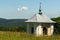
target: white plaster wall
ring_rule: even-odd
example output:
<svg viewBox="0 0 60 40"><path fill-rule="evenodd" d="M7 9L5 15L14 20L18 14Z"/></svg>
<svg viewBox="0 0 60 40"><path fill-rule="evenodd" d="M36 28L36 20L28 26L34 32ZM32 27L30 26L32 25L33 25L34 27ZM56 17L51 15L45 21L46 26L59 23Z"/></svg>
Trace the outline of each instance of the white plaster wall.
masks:
<svg viewBox="0 0 60 40"><path fill-rule="evenodd" d="M47 33L49 35L51 35L51 28L49 26Z"/></svg>
<svg viewBox="0 0 60 40"><path fill-rule="evenodd" d="M36 28L36 36L42 36L43 34L43 30L41 25L38 25Z"/></svg>
<svg viewBox="0 0 60 40"><path fill-rule="evenodd" d="M54 25L51 25L48 29L48 34L49 36L53 35L54 29Z"/></svg>
<svg viewBox="0 0 60 40"><path fill-rule="evenodd" d="M54 25L51 25L51 35L53 35L54 29Z"/></svg>

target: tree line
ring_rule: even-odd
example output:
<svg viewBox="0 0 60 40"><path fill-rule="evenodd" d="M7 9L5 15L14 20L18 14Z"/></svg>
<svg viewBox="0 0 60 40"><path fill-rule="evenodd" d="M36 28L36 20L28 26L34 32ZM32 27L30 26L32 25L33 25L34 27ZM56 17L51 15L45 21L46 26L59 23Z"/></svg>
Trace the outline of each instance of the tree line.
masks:
<svg viewBox="0 0 60 40"><path fill-rule="evenodd" d="M56 18L50 18L57 23L55 23L54 33L56 34L60 34L60 16Z"/></svg>

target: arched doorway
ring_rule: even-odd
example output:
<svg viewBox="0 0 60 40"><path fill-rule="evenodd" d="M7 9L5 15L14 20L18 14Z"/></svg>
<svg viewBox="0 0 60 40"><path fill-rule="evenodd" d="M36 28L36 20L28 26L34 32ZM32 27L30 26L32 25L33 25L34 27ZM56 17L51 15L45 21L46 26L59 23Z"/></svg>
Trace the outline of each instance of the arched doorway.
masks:
<svg viewBox="0 0 60 40"><path fill-rule="evenodd" d="M33 35L34 31L34 27L31 27L31 32Z"/></svg>
<svg viewBox="0 0 60 40"><path fill-rule="evenodd" d="M47 27L43 27L43 35L47 35Z"/></svg>

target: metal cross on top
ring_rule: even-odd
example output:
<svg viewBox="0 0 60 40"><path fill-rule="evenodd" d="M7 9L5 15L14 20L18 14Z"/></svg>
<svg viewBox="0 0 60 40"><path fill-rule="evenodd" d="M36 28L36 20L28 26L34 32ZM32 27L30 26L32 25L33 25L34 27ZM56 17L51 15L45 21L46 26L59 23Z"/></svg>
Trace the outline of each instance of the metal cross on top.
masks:
<svg viewBox="0 0 60 40"><path fill-rule="evenodd" d="M41 9L41 1L40 3L39 14L41 15L42 14Z"/></svg>

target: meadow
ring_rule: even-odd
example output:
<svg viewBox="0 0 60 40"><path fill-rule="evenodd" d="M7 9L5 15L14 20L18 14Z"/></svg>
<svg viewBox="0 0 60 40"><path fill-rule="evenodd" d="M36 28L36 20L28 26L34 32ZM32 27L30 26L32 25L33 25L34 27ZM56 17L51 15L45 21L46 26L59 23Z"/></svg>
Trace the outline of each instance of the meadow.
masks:
<svg viewBox="0 0 60 40"><path fill-rule="evenodd" d="M60 35L47 36L43 36L37 37L36 36L32 34L28 34L24 32L16 32L4 31L0 31L0 40L60 40Z"/></svg>

